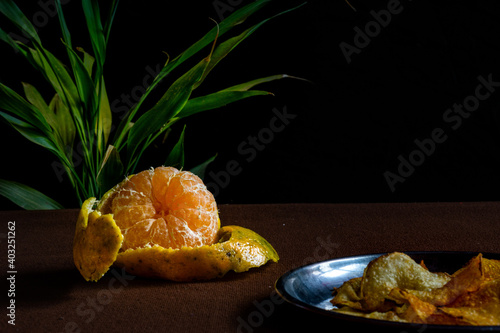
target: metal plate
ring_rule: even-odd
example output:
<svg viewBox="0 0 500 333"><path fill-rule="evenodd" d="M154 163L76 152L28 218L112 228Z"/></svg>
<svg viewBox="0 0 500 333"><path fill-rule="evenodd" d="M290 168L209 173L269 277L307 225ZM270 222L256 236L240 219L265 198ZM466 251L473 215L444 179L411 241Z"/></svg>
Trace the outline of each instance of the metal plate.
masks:
<svg viewBox="0 0 500 333"><path fill-rule="evenodd" d="M276 281L275 288L279 295L286 301L303 309L341 320L361 322L376 325L396 326L402 329L414 328L416 324L402 323L371 319L343 314L332 311L333 307L330 302L333 288L340 286L349 279L362 276L364 270L368 263L386 253L380 253L329 260L311 264L287 272ZM417 262L423 260L430 271L453 273L465 265L470 259L478 254L473 252L405 252ZM444 325L426 325L426 329L433 329L457 331L500 331L500 326L466 326ZM483 253L484 258L500 260L500 254L490 253Z"/></svg>

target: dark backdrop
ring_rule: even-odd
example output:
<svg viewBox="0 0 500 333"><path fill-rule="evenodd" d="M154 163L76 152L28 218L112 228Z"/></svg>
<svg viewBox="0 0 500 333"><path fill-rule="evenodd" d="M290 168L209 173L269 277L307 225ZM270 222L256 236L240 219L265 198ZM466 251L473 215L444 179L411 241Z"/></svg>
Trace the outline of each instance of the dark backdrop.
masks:
<svg viewBox="0 0 500 333"><path fill-rule="evenodd" d="M258 97L189 118L175 127L170 142L158 143L148 151L141 164L141 169L162 164L172 143L186 124L186 165L188 169L217 154L217 158L207 171L205 181L221 203L331 202L474 201L498 200L500 156L499 141L500 74L499 61L500 4L496 1L351 1L356 11L343 1L312 0L300 8L266 24L234 50L213 72L196 94L202 94L256 78L273 74L284 73L309 80L280 80L260 87L273 92L275 96ZM167 59L163 52L176 56L214 26L209 17L219 20L248 1L139 1L126 0L121 2L108 52L106 75L110 98L118 115L126 104L136 96L150 72ZM26 183L48 194L69 207L76 207L67 179L61 182L51 166L55 158L2 124L2 177ZM40 85L41 81L25 62L8 47L2 44L2 68L0 79L17 90L21 80ZM70 0L64 6L75 34L74 43L89 48L80 14L80 0ZM60 50L58 19L45 15L50 18L39 29L40 35ZM255 20L297 5L301 1L276 1L259 13ZM19 1L20 7L31 17L43 18L44 2ZM15 208L7 200L1 199L2 209Z"/></svg>

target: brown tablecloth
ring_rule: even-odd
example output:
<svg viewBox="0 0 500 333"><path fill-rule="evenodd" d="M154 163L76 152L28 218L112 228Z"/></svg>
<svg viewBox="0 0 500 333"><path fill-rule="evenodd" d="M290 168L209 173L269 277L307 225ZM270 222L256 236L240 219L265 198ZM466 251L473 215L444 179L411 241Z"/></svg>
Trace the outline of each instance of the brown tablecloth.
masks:
<svg viewBox="0 0 500 333"><path fill-rule="evenodd" d="M280 256L279 263L270 263L245 273L229 273L223 278L205 282L179 283L135 277L113 268L97 283L85 282L73 265L72 256L72 242L78 210L42 211L0 211L1 272L3 281L0 331L77 332L288 332L304 326L313 331L330 327L332 332L353 331L352 323L342 323L296 307L278 298L274 290L274 282L288 270L316 261L362 254L398 251L465 251L500 252L499 231L500 203L412 203L390 204L288 204L266 205L220 205L222 225L239 225L255 230L273 244ZM15 286L10 284L7 247L9 221L15 222ZM15 326L8 324L8 301L15 299ZM16 294L6 297L12 286Z"/></svg>

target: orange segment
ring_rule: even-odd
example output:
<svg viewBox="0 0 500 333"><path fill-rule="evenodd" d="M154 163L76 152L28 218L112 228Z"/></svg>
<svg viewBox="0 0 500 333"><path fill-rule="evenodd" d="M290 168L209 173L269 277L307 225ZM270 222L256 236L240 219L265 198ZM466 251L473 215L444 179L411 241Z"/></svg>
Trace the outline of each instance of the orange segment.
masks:
<svg viewBox="0 0 500 333"><path fill-rule="evenodd" d="M214 197L206 188L201 179L192 173L185 171L180 171L171 167L159 167L155 169L143 171L131 177L117 188L111 204L111 209L117 224L121 229L125 237L122 250L147 246L159 245L166 248L179 248L183 246L195 247L214 243L218 227L218 213Z"/></svg>

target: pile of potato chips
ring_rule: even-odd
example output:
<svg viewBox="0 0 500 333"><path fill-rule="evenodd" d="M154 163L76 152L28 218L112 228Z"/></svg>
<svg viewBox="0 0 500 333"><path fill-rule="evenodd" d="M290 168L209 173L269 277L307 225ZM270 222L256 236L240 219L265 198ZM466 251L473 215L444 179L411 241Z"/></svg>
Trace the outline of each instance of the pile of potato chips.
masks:
<svg viewBox="0 0 500 333"><path fill-rule="evenodd" d="M337 312L369 318L411 323L453 325L500 325L500 261L485 258L480 254L471 259L465 266L451 275L447 273L434 273L429 271L423 262L419 264L406 254L395 252L380 257L374 260L365 268L363 276L346 281L342 286L333 291L334 297L331 301Z"/></svg>

